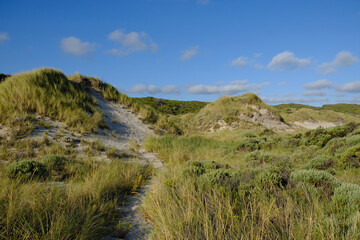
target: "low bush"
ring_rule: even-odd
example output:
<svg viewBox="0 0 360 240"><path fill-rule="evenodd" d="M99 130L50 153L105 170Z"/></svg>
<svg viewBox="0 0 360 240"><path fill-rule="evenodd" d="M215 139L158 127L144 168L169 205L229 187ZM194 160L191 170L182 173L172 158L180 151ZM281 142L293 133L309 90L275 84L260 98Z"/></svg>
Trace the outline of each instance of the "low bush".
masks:
<svg viewBox="0 0 360 240"><path fill-rule="evenodd" d="M56 171L60 171L64 170L65 166L69 163L69 161L66 157L55 155L51 154L53 155L48 155L43 157L41 160L42 163L45 164L48 171L52 171L52 170Z"/></svg>
<svg viewBox="0 0 360 240"><path fill-rule="evenodd" d="M47 169L45 164L31 160L23 160L21 161L12 163L5 168L6 172L9 178L15 179L18 178L22 180L41 179L42 179L46 178L48 174Z"/></svg>
<svg viewBox="0 0 360 240"><path fill-rule="evenodd" d="M359 168L360 166L360 145L358 145L348 149L341 155L339 165L343 168Z"/></svg>
<svg viewBox="0 0 360 240"><path fill-rule="evenodd" d="M334 189L340 185L340 183L334 176L329 173L325 171L319 170L312 169L308 170L299 170L291 173L290 178L291 179L297 182L303 182L314 185L316 187L322 188L323 189L325 194L327 195L331 195L333 193Z"/></svg>
<svg viewBox="0 0 360 240"><path fill-rule="evenodd" d="M238 147L238 150L243 151L248 151L250 152L261 149L260 148L260 140L255 138L249 138L251 139L247 139L241 143L240 144Z"/></svg>
<svg viewBox="0 0 360 240"><path fill-rule="evenodd" d="M312 169L325 170L334 166L334 160L332 157L320 155L321 156L317 156L309 161L309 162L305 167L305 169Z"/></svg>
<svg viewBox="0 0 360 240"><path fill-rule="evenodd" d="M334 205L336 211L339 212L343 213L348 216L360 211L360 186L356 184L346 183L345 183L335 189L334 194L332 198L332 201Z"/></svg>
<svg viewBox="0 0 360 240"><path fill-rule="evenodd" d="M354 135L350 137L347 137L346 140L346 144L350 146L354 146L360 144L360 135Z"/></svg>
<svg viewBox="0 0 360 240"><path fill-rule="evenodd" d="M253 163L254 164L264 163L268 163L272 161L275 157L272 155L260 150L256 150L256 151L250 153L246 158L246 160Z"/></svg>

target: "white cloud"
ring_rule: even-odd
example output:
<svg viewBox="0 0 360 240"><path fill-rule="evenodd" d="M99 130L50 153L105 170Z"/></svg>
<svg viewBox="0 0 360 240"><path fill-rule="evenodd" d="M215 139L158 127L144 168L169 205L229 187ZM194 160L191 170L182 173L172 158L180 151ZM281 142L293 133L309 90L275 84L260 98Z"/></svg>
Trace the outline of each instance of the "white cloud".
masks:
<svg viewBox="0 0 360 240"><path fill-rule="evenodd" d="M146 93L154 95L157 94L161 93L170 94L178 94L180 93L180 89L178 86L172 85L168 85L161 88L151 84L150 85L144 84L138 84L133 87L127 90L127 92L132 93Z"/></svg>
<svg viewBox="0 0 360 240"><path fill-rule="evenodd" d="M281 81L283 82L278 82L277 85L282 86L283 86L287 85L287 82L285 81Z"/></svg>
<svg viewBox="0 0 360 240"><path fill-rule="evenodd" d="M169 94L174 93L178 93L176 94L180 93L180 88L178 86L172 85L167 85L169 86L165 86L161 88L161 90L163 93L167 93Z"/></svg>
<svg viewBox="0 0 360 240"><path fill-rule="evenodd" d="M337 101L339 102L346 103L350 103L359 104L360 102L360 95L356 95L356 96L349 98L338 98Z"/></svg>
<svg viewBox="0 0 360 240"><path fill-rule="evenodd" d="M302 97L298 98L284 97L275 98L269 97L271 98L266 97L262 97L262 100L267 103L273 104L284 103L308 103L323 102L327 102L328 100L329 99L325 97L319 98L310 98Z"/></svg>
<svg viewBox="0 0 360 240"><path fill-rule="evenodd" d="M197 0L197 4L202 5L206 5L210 3L210 0Z"/></svg>
<svg viewBox="0 0 360 240"><path fill-rule="evenodd" d="M8 34L9 33L4 32L0 32L0 43L4 42L8 40L10 40L10 38Z"/></svg>
<svg viewBox="0 0 360 240"><path fill-rule="evenodd" d="M317 89L330 88L332 86L332 82L331 82L326 79L320 79L322 80L318 80L310 83L305 84L303 87L307 89Z"/></svg>
<svg viewBox="0 0 360 240"><path fill-rule="evenodd" d="M304 58L302 59L295 57L294 53L288 51L284 51L273 57L271 62L267 65L268 68L275 69L279 69L287 71L294 71L303 68L307 68L310 64L310 59L306 59Z"/></svg>
<svg viewBox="0 0 360 240"><path fill-rule="evenodd" d="M145 92L147 89L147 85L145 84L138 84L136 85L130 89L127 90L127 92L132 93L138 93Z"/></svg>
<svg viewBox="0 0 360 240"><path fill-rule="evenodd" d="M112 41L121 45L121 49L113 48L115 49L108 50L104 52L107 54L118 56L124 56L128 55L133 52L140 51L145 51L156 52L158 49L158 47L145 32L132 32L126 33L122 30L119 30L119 29L112 32L108 35L108 39Z"/></svg>
<svg viewBox="0 0 360 240"><path fill-rule="evenodd" d="M192 58L196 55L197 55L199 48L198 46L194 46L190 48L184 51L184 52L180 57L181 60L188 60Z"/></svg>
<svg viewBox="0 0 360 240"><path fill-rule="evenodd" d="M147 89L150 94L157 94L161 92L161 89L157 87L154 85L149 85Z"/></svg>
<svg viewBox="0 0 360 240"><path fill-rule="evenodd" d="M85 55L95 50L96 46L96 44L95 43L83 42L79 39L75 37L66 37L68 38L63 38L61 41L61 47L64 52L69 53L74 55L79 56Z"/></svg>
<svg viewBox="0 0 360 240"><path fill-rule="evenodd" d="M355 56L352 55L352 53L344 51L338 53L332 62L326 62L322 64L318 67L319 72L323 74L330 74L336 72L339 66L340 67L350 66L353 64L359 61L359 58Z"/></svg>
<svg viewBox="0 0 360 240"><path fill-rule="evenodd" d="M360 93L360 81L355 81L353 82L347 83L335 86L334 89L340 92L345 92L356 93Z"/></svg>
<svg viewBox="0 0 360 240"><path fill-rule="evenodd" d="M308 90L304 92L301 94L304 96L324 96L326 95L326 91L324 90Z"/></svg>
<svg viewBox="0 0 360 240"><path fill-rule="evenodd" d="M231 82L227 85L205 85L201 84L197 85L189 86L187 90L187 93L194 94L210 94L229 95L233 95L237 94L241 92L250 91L260 92L261 88L270 84L267 82L260 84L249 84L248 85L247 80L241 80L237 81L233 81Z"/></svg>
<svg viewBox="0 0 360 240"><path fill-rule="evenodd" d="M245 66L247 63L247 57L239 56L241 57L239 57L236 59L232 61L231 66L236 66L241 68Z"/></svg>

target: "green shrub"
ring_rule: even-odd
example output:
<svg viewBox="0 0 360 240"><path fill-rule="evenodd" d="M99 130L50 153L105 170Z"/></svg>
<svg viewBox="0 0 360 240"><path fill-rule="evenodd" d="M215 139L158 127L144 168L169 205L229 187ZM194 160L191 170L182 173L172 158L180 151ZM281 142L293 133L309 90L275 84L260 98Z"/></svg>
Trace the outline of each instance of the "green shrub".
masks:
<svg viewBox="0 0 360 240"><path fill-rule="evenodd" d="M360 211L360 186L356 184L346 183L335 189L333 197L332 196L332 201L334 205L336 211L341 212L347 215L350 215Z"/></svg>
<svg viewBox="0 0 360 240"><path fill-rule="evenodd" d="M317 156L309 161L309 162L305 167L305 169L312 169L325 170L334 166L334 159L328 156L327 156L319 155L321 156Z"/></svg>
<svg viewBox="0 0 360 240"><path fill-rule="evenodd" d="M347 151L341 155L339 165L343 168L359 168L360 166L360 145L358 145L347 149Z"/></svg>
<svg viewBox="0 0 360 240"><path fill-rule="evenodd" d="M291 173L290 178L291 179L297 182L303 182L308 183L320 188L324 189L326 194L332 194L334 189L340 185L340 183L334 176L329 173L325 171L324 171L312 169L308 170L299 170Z"/></svg>
<svg viewBox="0 0 360 240"><path fill-rule="evenodd" d="M202 162L196 161L192 161L188 163L188 167L184 168L183 170L183 174L186 176L199 176L210 171L222 168L228 168L228 166L219 164L214 161L200 161Z"/></svg>
<svg viewBox="0 0 360 240"><path fill-rule="evenodd" d="M259 135L262 136L268 136L273 135L276 133L271 129L266 128L266 130L265 128L262 132L261 131Z"/></svg>
<svg viewBox="0 0 360 240"><path fill-rule="evenodd" d="M268 163L272 161L275 157L272 155L267 153L260 150L256 150L256 151L250 153L246 158L246 160L255 163L253 164L260 163Z"/></svg>
<svg viewBox="0 0 360 240"><path fill-rule="evenodd" d="M5 168L6 172L9 178L19 178L23 180L38 179L43 179L47 177L48 173L45 164L31 160L23 160L21 161L12 163Z"/></svg>
<svg viewBox="0 0 360 240"><path fill-rule="evenodd" d="M231 189L236 189L241 182L240 180L241 178L241 173L238 171L234 169L228 169L220 168L222 169L218 169L210 171L204 174L199 177L199 183L202 184L210 183L211 186L217 185L222 186L224 186Z"/></svg>
<svg viewBox="0 0 360 240"><path fill-rule="evenodd" d="M269 189L273 187L279 186L285 186L282 184L286 183L285 184L287 183L287 179L283 180L280 174L281 173L280 169L273 168L268 170L262 171L256 176L255 181L256 182L258 187L265 189Z"/></svg>
<svg viewBox="0 0 360 240"><path fill-rule="evenodd" d="M346 144L350 146L354 146L360 144L360 135L354 135L350 137L347 137L346 140Z"/></svg>
<svg viewBox="0 0 360 240"><path fill-rule="evenodd" d="M251 139L247 139L243 142L241 143L240 144L237 149L241 151L248 151L250 152L261 149L260 148L260 141L259 139L249 138Z"/></svg>
<svg viewBox="0 0 360 240"><path fill-rule="evenodd" d="M54 170L55 171L60 171L64 170L65 166L69 163L69 160L66 158L62 156L55 155L51 154L53 155L48 155L43 157L41 160L42 163L46 165L46 168L50 171Z"/></svg>

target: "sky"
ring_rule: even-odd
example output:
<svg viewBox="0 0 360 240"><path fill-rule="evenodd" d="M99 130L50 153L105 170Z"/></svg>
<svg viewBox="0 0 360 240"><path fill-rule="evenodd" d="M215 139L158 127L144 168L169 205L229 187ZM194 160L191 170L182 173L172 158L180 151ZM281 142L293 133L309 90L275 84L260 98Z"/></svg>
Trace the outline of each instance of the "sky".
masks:
<svg viewBox="0 0 360 240"><path fill-rule="evenodd" d="M152 96L160 98L183 100L215 101L218 97L240 95L247 92L256 92L267 104L298 103L319 106L324 104L343 103L360 103L360 0L354 0L191 0L153 0L81 1L55 0L51 1L27 0L0 0L0 73L13 74L42 67L49 67L61 70L67 75L78 73L84 75L97 77L113 85L130 96L137 97Z"/></svg>

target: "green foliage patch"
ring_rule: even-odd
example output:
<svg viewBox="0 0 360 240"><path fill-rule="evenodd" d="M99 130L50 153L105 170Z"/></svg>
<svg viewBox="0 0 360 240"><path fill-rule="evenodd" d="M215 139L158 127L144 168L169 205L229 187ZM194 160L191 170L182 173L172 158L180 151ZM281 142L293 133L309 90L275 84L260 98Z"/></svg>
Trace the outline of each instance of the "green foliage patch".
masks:
<svg viewBox="0 0 360 240"><path fill-rule="evenodd" d="M47 169L45 164L31 160L23 160L16 162L12 163L6 167L6 172L8 176L8 177L13 179L18 178L22 180L41 179L45 179L48 175Z"/></svg>

